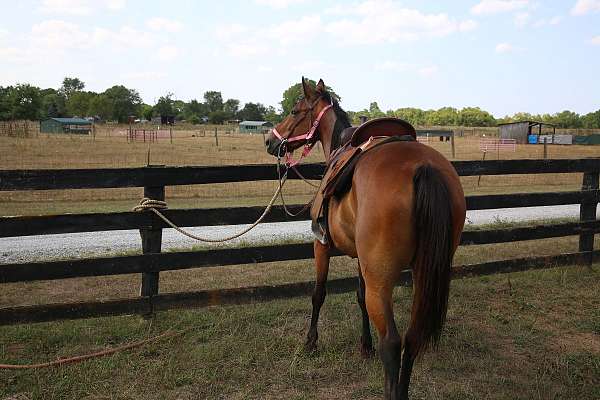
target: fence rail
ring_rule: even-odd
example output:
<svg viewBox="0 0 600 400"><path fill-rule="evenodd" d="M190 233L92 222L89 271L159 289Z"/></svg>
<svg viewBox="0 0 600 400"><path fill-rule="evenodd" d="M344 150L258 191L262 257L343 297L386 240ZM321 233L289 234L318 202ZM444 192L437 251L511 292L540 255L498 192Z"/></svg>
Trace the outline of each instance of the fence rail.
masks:
<svg viewBox="0 0 600 400"><path fill-rule="evenodd" d="M312 245L307 243L198 251L161 253L161 233L166 224L152 213L117 212L106 213L0 217L0 237L6 237L131 229L140 229L143 255L75 259L71 260L6 264L0 265L0 283L19 282L142 273L141 297L104 301L0 308L0 325L123 314L147 314L173 308L243 303L301 295L311 291L312 282L302 282L276 286L265 286L165 294L159 293L159 275L162 271L313 258ZM575 160L521 160L457 161L452 164L461 176L515 174L584 173L581 192L523 193L467 197L467 210L571 204L581 204L580 221L513 228L464 232L460 245L477 245L578 235L580 239L578 253L499 261L454 267L453 274L457 277L507 272L558 265L587 264L600 257L600 252L593 250L593 236L600 231L600 221L596 221L596 210L600 197L599 185L600 159ZM214 167L149 167L145 168L76 170L0 170L0 191L130 187L144 187L144 194L157 198L164 198L164 185L177 185L220 183L276 179L278 171L271 165ZM237 207L233 208L166 210L165 214L177 224L186 227L251 223L261 214L262 207ZM327 288L331 293L355 290L355 277L330 281ZM300 173L310 179L319 179L323 172L323 164L308 164L300 167ZM266 222L290 221L278 205L267 218ZM404 271L402 284L410 284L410 271ZM307 219L306 213L296 219ZM298 211L302 205L294 205Z"/></svg>

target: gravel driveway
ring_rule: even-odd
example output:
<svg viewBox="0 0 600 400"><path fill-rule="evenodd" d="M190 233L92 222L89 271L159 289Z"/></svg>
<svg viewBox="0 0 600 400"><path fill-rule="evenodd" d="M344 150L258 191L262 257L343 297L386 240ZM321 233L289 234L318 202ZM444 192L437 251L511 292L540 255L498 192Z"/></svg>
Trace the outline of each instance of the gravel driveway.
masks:
<svg viewBox="0 0 600 400"><path fill-rule="evenodd" d="M64 258L99 256L141 250L140 236L137 230L117 231L52 235L0 238L0 264L28 262ZM467 212L467 224L481 225L501 221L522 221L555 218L579 217L579 205L557 206L480 210ZM309 220L298 222L272 223L261 224L241 238L227 243L228 247L244 243L271 243L282 240L307 241L312 240ZM163 234L163 250L174 249L188 249L199 244L197 242L182 235L171 229L164 229ZM202 227L189 228L193 233L213 238L223 237L239 231L245 226L232 226Z"/></svg>

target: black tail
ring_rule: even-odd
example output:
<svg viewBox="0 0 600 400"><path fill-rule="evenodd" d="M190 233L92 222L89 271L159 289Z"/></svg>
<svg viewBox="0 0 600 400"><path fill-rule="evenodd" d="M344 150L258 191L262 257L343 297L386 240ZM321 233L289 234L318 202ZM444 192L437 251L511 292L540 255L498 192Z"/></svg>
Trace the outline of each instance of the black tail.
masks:
<svg viewBox="0 0 600 400"><path fill-rule="evenodd" d="M414 190L414 221L416 232L416 251L412 267L414 292L409 333L414 341L415 356L427 348L430 344L437 345L446 317L453 252L452 218L449 191L445 180L441 173L429 165L423 165L417 169L413 178Z"/></svg>

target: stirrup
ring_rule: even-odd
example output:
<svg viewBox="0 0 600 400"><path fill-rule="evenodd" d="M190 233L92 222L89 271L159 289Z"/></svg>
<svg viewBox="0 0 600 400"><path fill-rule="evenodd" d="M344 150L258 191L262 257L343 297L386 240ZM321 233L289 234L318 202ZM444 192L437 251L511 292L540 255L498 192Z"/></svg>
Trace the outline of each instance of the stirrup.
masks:
<svg viewBox="0 0 600 400"><path fill-rule="evenodd" d="M311 226L312 232L315 237L321 244L325 245L329 244L328 243L325 226L324 225L324 218L320 217L316 220L318 221L313 221Z"/></svg>

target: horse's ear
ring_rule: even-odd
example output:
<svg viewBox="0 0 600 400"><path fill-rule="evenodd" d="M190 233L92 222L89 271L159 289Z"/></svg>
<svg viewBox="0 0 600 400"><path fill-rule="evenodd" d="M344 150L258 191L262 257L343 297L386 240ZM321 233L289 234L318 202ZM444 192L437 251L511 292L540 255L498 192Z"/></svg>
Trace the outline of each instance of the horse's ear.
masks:
<svg viewBox="0 0 600 400"><path fill-rule="evenodd" d="M320 79L316 87L316 90L318 94L321 94L326 91L325 85L323 80L321 79Z"/></svg>
<svg viewBox="0 0 600 400"><path fill-rule="evenodd" d="M304 96L306 99L310 99L314 97L314 90L308 81L303 77L302 78L302 83Z"/></svg>

